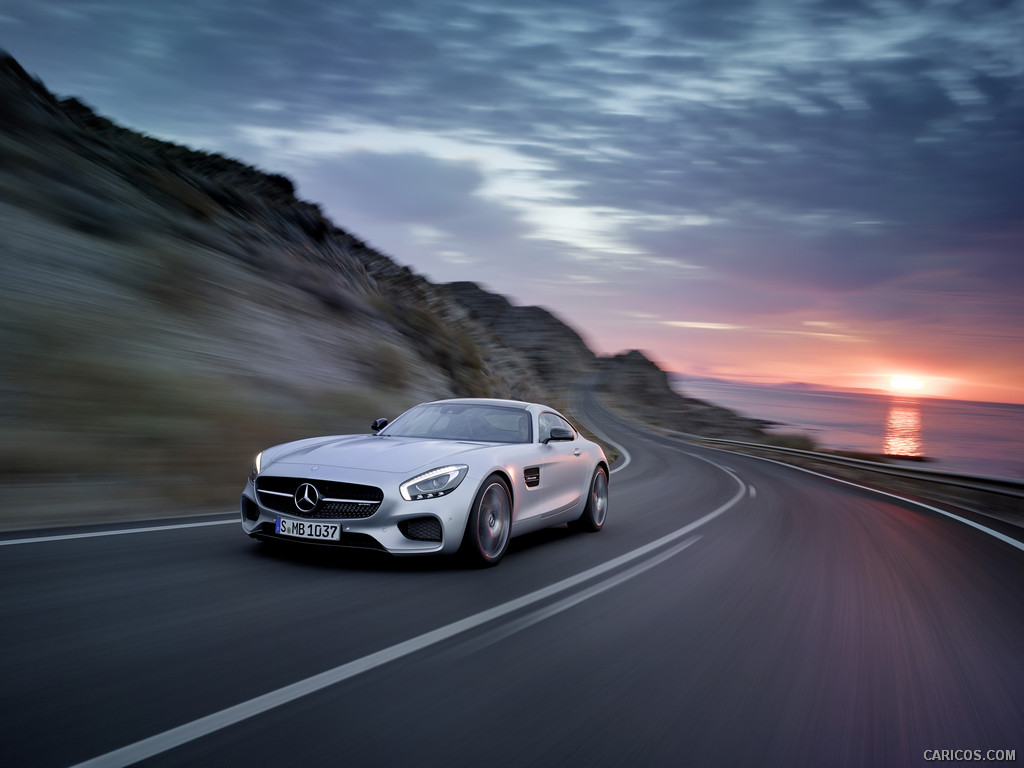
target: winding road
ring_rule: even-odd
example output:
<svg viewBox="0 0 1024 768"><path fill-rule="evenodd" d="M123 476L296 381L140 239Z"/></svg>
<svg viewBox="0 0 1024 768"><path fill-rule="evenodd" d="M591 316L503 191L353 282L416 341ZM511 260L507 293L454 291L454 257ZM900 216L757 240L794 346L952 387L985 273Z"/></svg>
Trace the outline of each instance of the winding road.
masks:
<svg viewBox="0 0 1024 768"><path fill-rule="evenodd" d="M0 547L0 763L10 766L124 765L371 766L909 766L930 764L945 751L1004 766L1024 759L1024 547L909 503L757 459L694 447L618 422L587 398L576 408L583 422L625 450L612 477L609 521L600 534L576 534L562 527L515 540L501 566L476 572L449 562L336 551L276 551L245 538L234 516L5 536Z"/></svg>

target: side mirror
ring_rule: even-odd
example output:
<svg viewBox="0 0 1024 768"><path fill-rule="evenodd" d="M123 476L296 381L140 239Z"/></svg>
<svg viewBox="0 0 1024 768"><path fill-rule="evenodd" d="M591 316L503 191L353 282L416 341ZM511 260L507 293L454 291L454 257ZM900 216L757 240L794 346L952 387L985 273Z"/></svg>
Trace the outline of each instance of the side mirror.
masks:
<svg viewBox="0 0 1024 768"><path fill-rule="evenodd" d="M575 436L572 430L562 427L556 426L551 428L549 436L545 442L562 441L571 441L575 439Z"/></svg>
<svg viewBox="0 0 1024 768"><path fill-rule="evenodd" d="M371 425L371 429L375 432L377 432L385 427L389 423L388 419L384 418L377 418Z"/></svg>

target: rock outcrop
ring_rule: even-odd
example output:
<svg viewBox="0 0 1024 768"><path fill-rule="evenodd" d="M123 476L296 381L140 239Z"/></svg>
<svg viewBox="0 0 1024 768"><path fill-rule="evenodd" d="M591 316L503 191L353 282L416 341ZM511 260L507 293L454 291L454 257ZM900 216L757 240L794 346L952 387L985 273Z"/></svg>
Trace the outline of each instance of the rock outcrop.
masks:
<svg viewBox="0 0 1024 768"><path fill-rule="evenodd" d="M518 306L510 303L506 297L486 291L470 281L445 284L444 288L454 300L468 309L471 317L487 326L502 345L519 353L529 362L533 370L547 389L557 391L566 389L583 376L596 371L597 358L573 329L545 309L535 306Z"/></svg>
<svg viewBox="0 0 1024 768"><path fill-rule="evenodd" d="M738 440L754 440L763 436L763 422L741 416L727 409L696 399L680 395L671 388L667 374L641 352L635 350L609 358L602 358L597 390L604 395L607 402L640 420L686 433L715 438Z"/></svg>

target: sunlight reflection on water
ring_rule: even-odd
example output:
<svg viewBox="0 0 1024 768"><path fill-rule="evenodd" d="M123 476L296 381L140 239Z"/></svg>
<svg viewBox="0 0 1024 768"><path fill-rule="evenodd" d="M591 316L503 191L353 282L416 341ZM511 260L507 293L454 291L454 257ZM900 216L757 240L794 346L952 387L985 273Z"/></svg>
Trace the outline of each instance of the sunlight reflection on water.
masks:
<svg viewBox="0 0 1024 768"><path fill-rule="evenodd" d="M896 456L910 456L915 457L924 455L922 441L922 422L920 409L915 401L909 400L899 400L891 403L889 409L885 428L883 453Z"/></svg>
<svg viewBox="0 0 1024 768"><path fill-rule="evenodd" d="M898 396L867 393L822 391L676 377L676 383L684 394L729 407L751 417L778 422L777 431L807 433L826 449L876 453L885 448L887 432L893 432L889 413L894 406L917 409L919 459L927 457L934 469L1024 480L1024 405L949 400L922 396Z"/></svg>

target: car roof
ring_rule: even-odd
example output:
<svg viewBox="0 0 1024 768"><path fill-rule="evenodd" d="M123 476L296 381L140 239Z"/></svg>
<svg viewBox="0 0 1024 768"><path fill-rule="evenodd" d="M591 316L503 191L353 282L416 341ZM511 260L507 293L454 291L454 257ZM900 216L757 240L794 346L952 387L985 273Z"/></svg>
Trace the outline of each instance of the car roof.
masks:
<svg viewBox="0 0 1024 768"><path fill-rule="evenodd" d="M507 399L489 398L453 398L433 401L429 404L438 403L449 403L487 405L509 407L516 407L525 409L536 408L544 409L548 407L539 404Z"/></svg>

